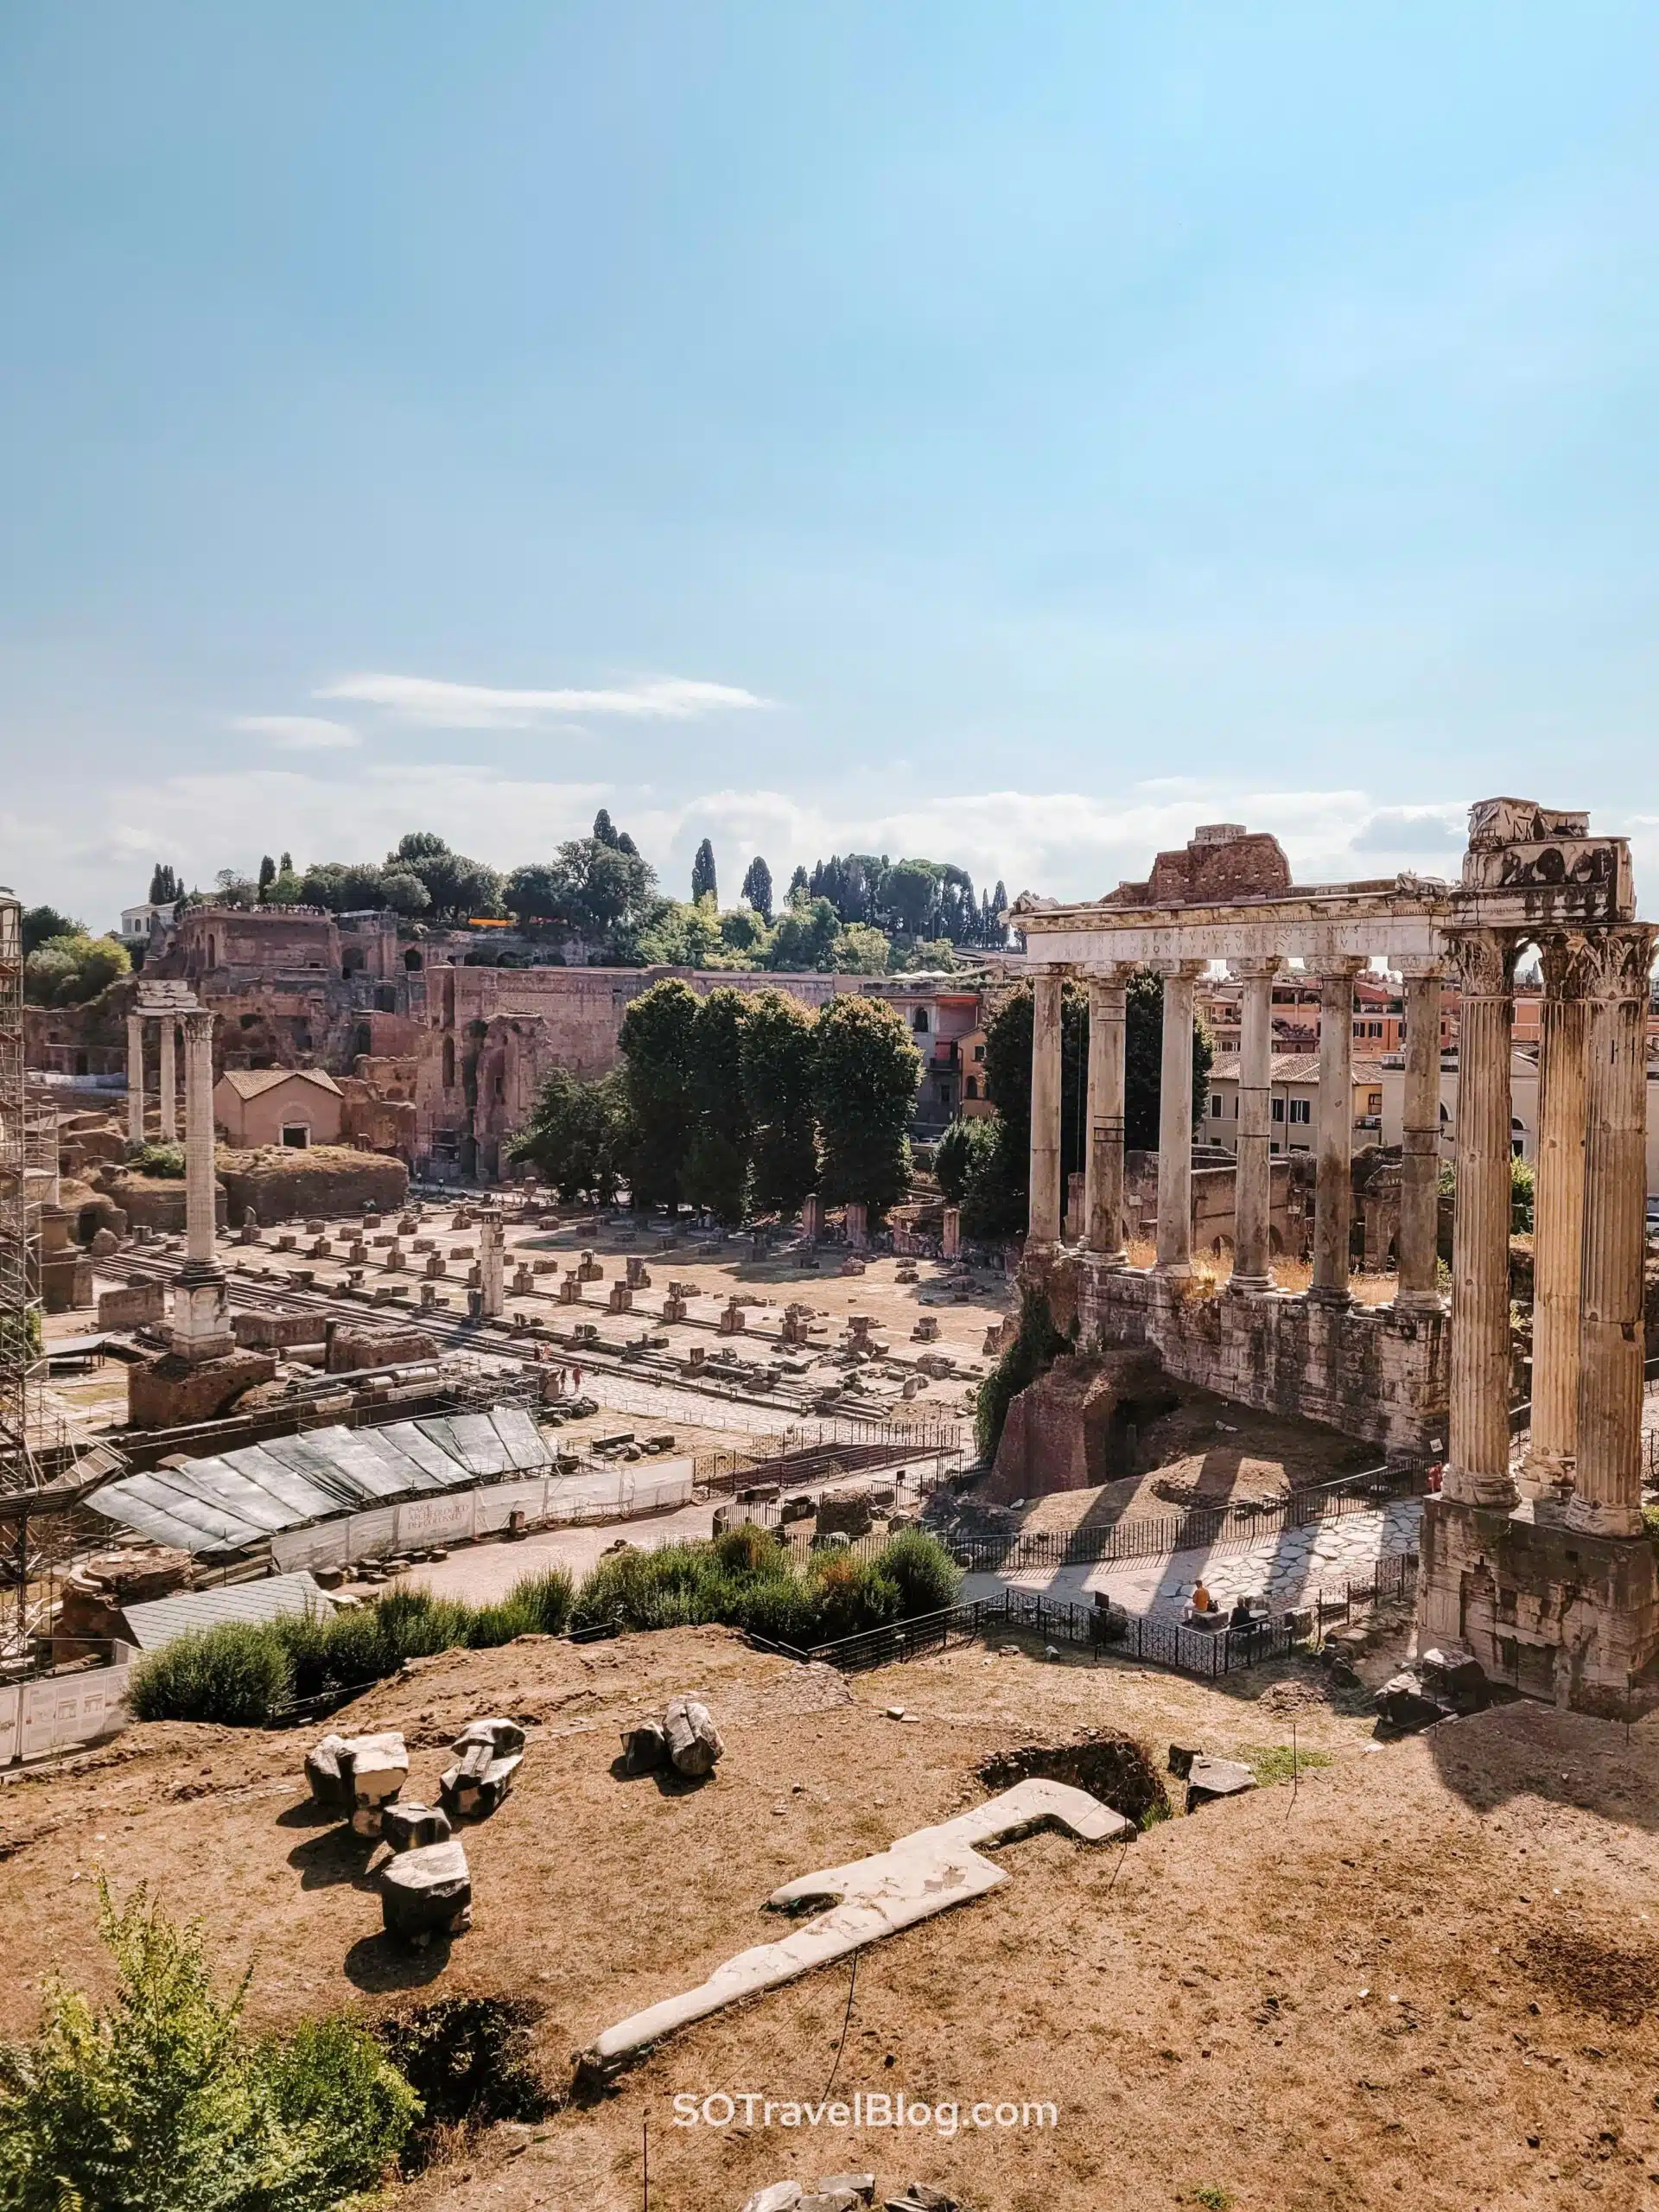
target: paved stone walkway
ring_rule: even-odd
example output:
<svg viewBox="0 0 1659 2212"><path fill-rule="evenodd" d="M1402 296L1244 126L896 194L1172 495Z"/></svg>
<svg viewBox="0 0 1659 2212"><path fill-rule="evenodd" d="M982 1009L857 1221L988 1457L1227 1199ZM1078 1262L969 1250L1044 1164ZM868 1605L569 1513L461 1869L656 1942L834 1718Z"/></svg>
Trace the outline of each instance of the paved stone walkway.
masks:
<svg viewBox="0 0 1659 2212"><path fill-rule="evenodd" d="M1355 1513L1282 1532L1252 1542L1190 1550L1155 1559L1025 1569L1006 1575L978 1573L966 1577L963 1598L990 1598L1007 1586L1041 1593L1058 1603L1090 1603L1096 1590L1105 1591L1128 1611L1177 1622L1200 1575L1218 1603L1229 1606L1240 1595L1266 1599L1271 1611L1294 1609L1321 1590L1335 1597L1346 1581L1370 1581L1380 1559L1416 1550L1422 1501L1406 1498L1376 1511Z"/></svg>

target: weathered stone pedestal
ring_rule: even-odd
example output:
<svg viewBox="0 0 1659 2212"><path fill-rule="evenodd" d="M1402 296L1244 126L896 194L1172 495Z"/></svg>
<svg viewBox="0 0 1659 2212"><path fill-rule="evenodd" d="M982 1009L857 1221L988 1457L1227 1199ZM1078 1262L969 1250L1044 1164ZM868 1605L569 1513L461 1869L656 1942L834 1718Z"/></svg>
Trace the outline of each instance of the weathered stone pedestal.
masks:
<svg viewBox="0 0 1659 2212"><path fill-rule="evenodd" d="M1419 1643L1462 1642L1491 1678L1529 1695L1599 1717L1632 1720L1659 1707L1659 1557L1647 1537L1610 1537L1574 1530L1554 1500L1528 1500L1509 1513L1440 1497L1427 1502L1420 1540Z"/></svg>

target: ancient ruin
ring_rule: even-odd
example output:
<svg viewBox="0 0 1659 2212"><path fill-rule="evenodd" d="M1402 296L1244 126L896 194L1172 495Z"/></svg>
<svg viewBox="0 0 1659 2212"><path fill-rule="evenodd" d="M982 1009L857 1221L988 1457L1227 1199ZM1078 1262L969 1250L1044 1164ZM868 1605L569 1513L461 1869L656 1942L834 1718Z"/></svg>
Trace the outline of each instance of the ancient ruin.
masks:
<svg viewBox="0 0 1659 2212"><path fill-rule="evenodd" d="M1587 816L1498 798L1471 809L1468 847L1457 883L1418 876L1299 887L1276 842L1227 823L1201 828L1184 852L1160 855L1148 880L1082 906L1022 896L1014 911L1036 961L1027 1275L1101 1347L1152 1346L1170 1374L1245 1402L1302 1412L1402 1457L1446 1457L1443 1488L1425 1509L1419 1608L1426 1640L1466 1644L1493 1678L1581 1710L1625 1715L1659 1701L1659 1570L1641 1523L1646 1014L1656 930L1637 919L1626 841L1591 836ZM1397 1192L1398 1294L1390 1306L1360 1307L1351 1299L1352 996L1356 977L1379 955L1403 976L1406 1007L1404 1138ZM1319 1111L1312 1287L1299 1296L1274 1288L1268 1260L1270 989L1293 959L1320 986ZM1192 1035L1197 978L1219 962L1242 983L1236 1248L1232 1280L1217 1296L1196 1281L1192 1246ZM1544 964L1532 1441L1524 1465L1511 1470L1510 1285L1511 1034L1516 960L1531 946ZM1164 977L1156 1264L1130 1268L1124 1236L1124 986L1146 964ZM1061 1246L1061 991L1067 975L1087 979L1090 1011L1086 1211L1081 1242ZM1461 992L1455 1239L1450 1313L1436 1286L1440 978L1450 972Z"/></svg>

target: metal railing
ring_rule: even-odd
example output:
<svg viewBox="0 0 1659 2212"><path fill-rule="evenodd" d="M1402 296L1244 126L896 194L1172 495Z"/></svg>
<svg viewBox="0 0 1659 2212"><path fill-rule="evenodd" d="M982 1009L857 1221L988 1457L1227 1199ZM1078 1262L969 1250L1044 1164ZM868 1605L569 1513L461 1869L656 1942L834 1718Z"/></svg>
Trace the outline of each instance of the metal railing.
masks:
<svg viewBox="0 0 1659 2212"><path fill-rule="evenodd" d="M1109 1653L1208 1680L1244 1671L1294 1650L1319 1644L1331 1627L1413 1595L1419 1569L1415 1553L1381 1560L1370 1579L1319 1587L1300 1606L1259 1617L1245 1626L1220 1625L1210 1631L1109 1606L1056 1603L1035 1593L1010 1590L995 1598L976 1600L800 1650L777 1643L765 1646L799 1662L828 1664L842 1672L859 1672L906 1661L992 1634L1021 1632L1039 1637L1048 1644L1086 1649L1097 1657Z"/></svg>

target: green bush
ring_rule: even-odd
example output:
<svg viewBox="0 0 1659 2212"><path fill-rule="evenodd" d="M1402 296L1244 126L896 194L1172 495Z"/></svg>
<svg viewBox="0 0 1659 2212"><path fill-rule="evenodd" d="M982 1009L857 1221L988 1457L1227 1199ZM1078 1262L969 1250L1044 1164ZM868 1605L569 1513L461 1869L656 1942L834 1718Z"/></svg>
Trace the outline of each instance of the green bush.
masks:
<svg viewBox="0 0 1659 2212"><path fill-rule="evenodd" d="M421 2103L369 2036L340 2018L308 2024L291 2037L249 2041L239 2032L248 1977L226 1998L217 1996L199 1929L172 1925L140 1887L119 1912L100 1879L100 1931L117 1963L118 1994L103 2010L65 1986L50 1985L35 2038L0 2046L0 2202L11 2212L322 2212L379 2184L395 2163Z"/></svg>
<svg viewBox="0 0 1659 2212"><path fill-rule="evenodd" d="M574 1579L569 1571L560 1567L550 1567L518 1579L509 1591L507 1602L523 1612L531 1622L533 1632L554 1636L563 1635L569 1624L575 1592Z"/></svg>
<svg viewBox="0 0 1659 2212"><path fill-rule="evenodd" d="M176 1143L146 1143L136 1148L127 1162L134 1171L147 1177L168 1179L181 1179L185 1173L185 1155L182 1145Z"/></svg>
<svg viewBox="0 0 1659 2212"><path fill-rule="evenodd" d="M944 1609L955 1604L961 1592L962 1573L938 1540L912 1529L892 1538L881 1556L881 1564L899 1588L902 1617L910 1618Z"/></svg>
<svg viewBox="0 0 1659 2212"><path fill-rule="evenodd" d="M815 1599L817 1620L815 1641L830 1642L885 1624L900 1615L902 1599L899 1584L887 1573L881 1559L861 1559L840 1548L814 1554L809 1573L809 1590Z"/></svg>
<svg viewBox="0 0 1659 2212"><path fill-rule="evenodd" d="M529 1612L509 1598L499 1602L484 1605L472 1611L466 1638L469 1649L493 1649L513 1641L519 1636L535 1632L535 1624Z"/></svg>
<svg viewBox="0 0 1659 2212"><path fill-rule="evenodd" d="M743 1627L760 1639L799 1649L820 1641L818 1630L819 1614L816 1595L800 1578L789 1574L766 1579L747 1593L745 1600Z"/></svg>
<svg viewBox="0 0 1659 2212"><path fill-rule="evenodd" d="M136 1666L130 1681L129 1705L138 1720L170 1719L257 1726L293 1698L293 1664L282 1640L268 1625L229 1624L176 1637Z"/></svg>

